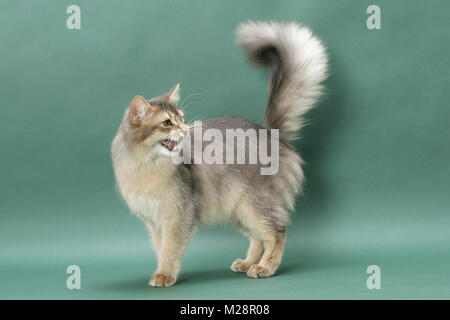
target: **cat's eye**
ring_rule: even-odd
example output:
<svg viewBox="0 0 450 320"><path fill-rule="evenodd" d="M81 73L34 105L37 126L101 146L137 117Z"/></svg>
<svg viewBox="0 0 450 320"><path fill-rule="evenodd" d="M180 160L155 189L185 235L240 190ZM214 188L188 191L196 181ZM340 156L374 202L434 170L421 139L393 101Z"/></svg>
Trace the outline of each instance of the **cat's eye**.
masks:
<svg viewBox="0 0 450 320"><path fill-rule="evenodd" d="M167 128L172 126L172 123L170 119L168 119L164 121L163 120L162 125L163 127Z"/></svg>

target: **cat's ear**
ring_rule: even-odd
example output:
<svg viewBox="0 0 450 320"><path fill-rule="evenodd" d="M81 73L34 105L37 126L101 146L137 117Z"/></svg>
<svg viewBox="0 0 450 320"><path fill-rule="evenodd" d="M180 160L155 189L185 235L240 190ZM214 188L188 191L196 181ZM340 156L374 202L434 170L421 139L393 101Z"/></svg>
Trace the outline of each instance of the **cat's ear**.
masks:
<svg viewBox="0 0 450 320"><path fill-rule="evenodd" d="M171 103L177 105L180 99L180 84L178 83L163 96L164 98L165 99Z"/></svg>
<svg viewBox="0 0 450 320"><path fill-rule="evenodd" d="M143 118L144 119L151 111L151 106L147 100L141 96L138 95L133 98L130 103L129 108L129 120L132 125L140 125Z"/></svg>

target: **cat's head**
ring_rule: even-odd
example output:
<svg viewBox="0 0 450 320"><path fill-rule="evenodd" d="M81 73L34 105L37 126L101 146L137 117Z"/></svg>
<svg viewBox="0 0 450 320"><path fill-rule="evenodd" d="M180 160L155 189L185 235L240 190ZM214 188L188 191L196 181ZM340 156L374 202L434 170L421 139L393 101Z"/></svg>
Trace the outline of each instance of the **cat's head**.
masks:
<svg viewBox="0 0 450 320"><path fill-rule="evenodd" d="M183 140L190 130L184 119L184 113L177 106L180 98L179 93L179 83L163 96L147 100L141 96L135 96L131 101L129 107L127 120L129 124L128 137L135 146L141 147L155 154L160 155L171 156L178 153L181 149Z"/></svg>

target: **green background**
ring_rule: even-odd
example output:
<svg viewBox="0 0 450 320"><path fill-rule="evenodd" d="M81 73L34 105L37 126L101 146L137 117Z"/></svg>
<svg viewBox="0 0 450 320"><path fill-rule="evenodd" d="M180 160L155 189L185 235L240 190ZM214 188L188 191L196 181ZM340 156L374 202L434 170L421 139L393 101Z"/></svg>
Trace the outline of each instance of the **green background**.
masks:
<svg viewBox="0 0 450 320"><path fill-rule="evenodd" d="M450 173L449 76L450 50L448 14L450 1L351 1L347 0L245 1L143 1L21 1L0 2L0 150L0 298L125 299L387 299L450 298ZM330 76L326 83L326 94L316 109L309 114L310 122L296 146L306 161L306 192L299 200L288 237L284 260L276 277L255 280L228 270L232 260L245 254L247 240L234 230L224 227L199 230L188 248L178 283L173 287L161 289L148 287L147 283L157 264L144 225L130 213L115 189L109 151L110 145L125 108L135 94L149 98L163 93L180 81L183 97L195 93L188 101L187 118L191 120L224 115L241 115L257 122L262 121L266 99L267 71L253 69L234 42L234 31L238 23L249 19L258 20L299 21L311 27L324 41L330 54ZM69 291L66 287L66 267L73 264L80 265L82 274L82 289ZM368 290L366 268L374 264L380 266L382 274L382 290ZM81 6L81 30L68 30L66 9L71 3ZM366 9L372 3L381 7L381 30L368 30Z"/></svg>

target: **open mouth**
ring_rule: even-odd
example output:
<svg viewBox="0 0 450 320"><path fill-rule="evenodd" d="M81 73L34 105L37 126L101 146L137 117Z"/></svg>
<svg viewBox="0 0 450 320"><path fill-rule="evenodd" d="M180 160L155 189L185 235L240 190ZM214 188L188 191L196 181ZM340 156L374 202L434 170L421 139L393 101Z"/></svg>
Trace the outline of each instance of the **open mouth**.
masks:
<svg viewBox="0 0 450 320"><path fill-rule="evenodd" d="M170 151L173 151L176 146L180 142L167 138L160 141L160 144Z"/></svg>

